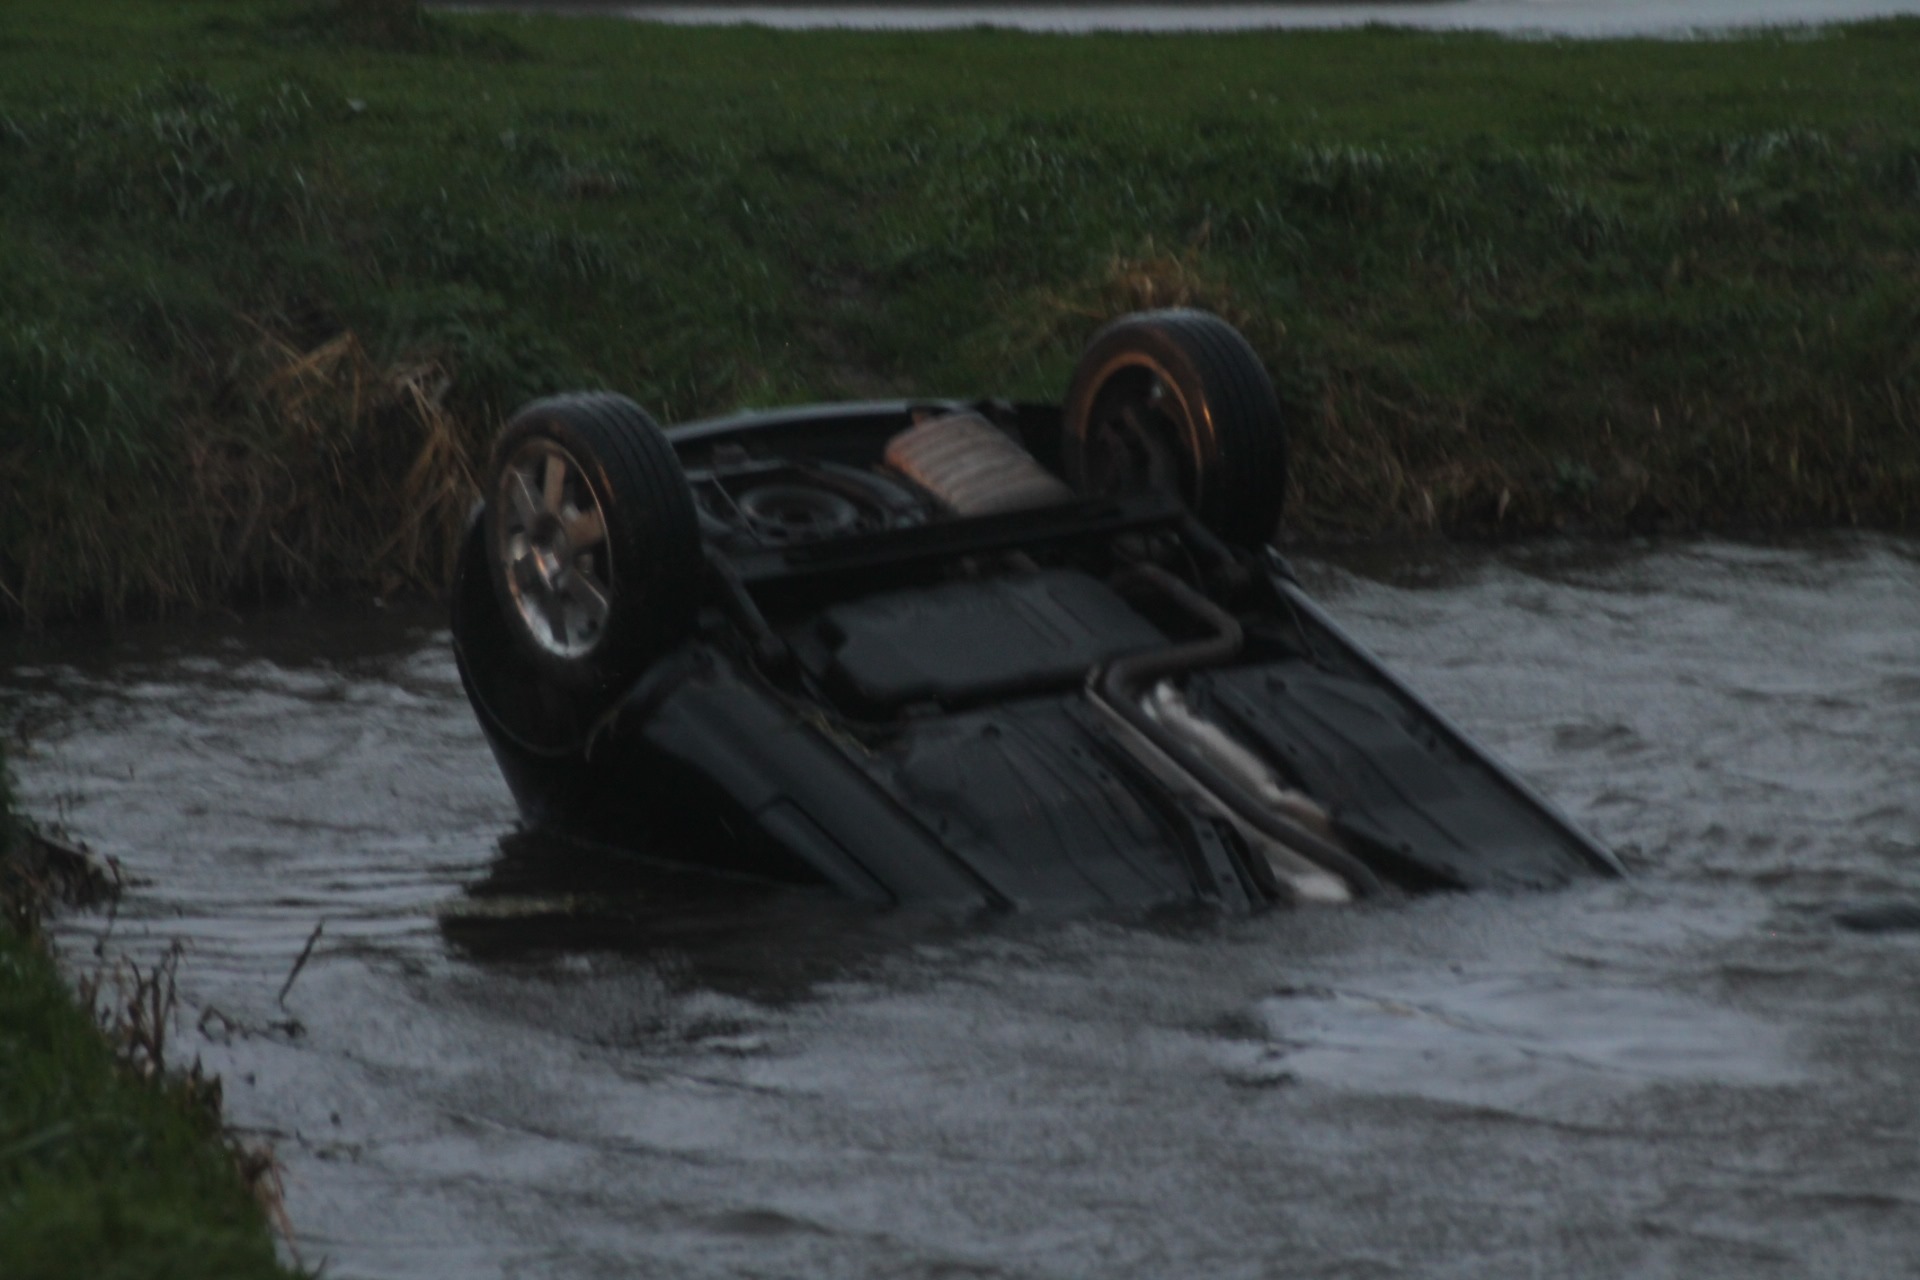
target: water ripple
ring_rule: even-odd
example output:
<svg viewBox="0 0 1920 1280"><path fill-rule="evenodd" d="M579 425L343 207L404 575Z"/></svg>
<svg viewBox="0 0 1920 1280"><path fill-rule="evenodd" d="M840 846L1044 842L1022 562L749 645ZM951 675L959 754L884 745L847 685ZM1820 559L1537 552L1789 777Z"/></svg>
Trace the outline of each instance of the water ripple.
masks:
<svg viewBox="0 0 1920 1280"><path fill-rule="evenodd" d="M122 955L148 964L183 938L181 1047L223 1073L231 1116L277 1141L304 1256L348 1277L673 1276L1890 1276L1920 1255L1920 1124L1909 1098L1920 1063L1920 931L1874 926L1920 901L1920 544L1862 537L1791 545L1571 543L1304 567L1328 605L1415 684L1630 859L1636 878L1551 895L1462 897L1231 920L952 923L649 872L512 835L513 810L460 692L437 618L314 613L17 644L0 698L26 803L122 862L136 882L114 914L62 923L71 968Z"/></svg>

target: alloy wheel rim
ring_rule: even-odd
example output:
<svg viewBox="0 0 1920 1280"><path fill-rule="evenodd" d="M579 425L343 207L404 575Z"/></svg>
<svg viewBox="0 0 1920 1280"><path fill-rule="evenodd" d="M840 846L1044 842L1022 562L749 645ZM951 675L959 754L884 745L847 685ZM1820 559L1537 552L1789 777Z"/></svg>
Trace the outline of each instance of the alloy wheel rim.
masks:
<svg viewBox="0 0 1920 1280"><path fill-rule="evenodd" d="M613 582L604 511L584 469L568 451L551 440L536 438L522 443L502 469L494 506L502 572L521 626L540 649L560 659L578 659L600 645L611 610Z"/></svg>

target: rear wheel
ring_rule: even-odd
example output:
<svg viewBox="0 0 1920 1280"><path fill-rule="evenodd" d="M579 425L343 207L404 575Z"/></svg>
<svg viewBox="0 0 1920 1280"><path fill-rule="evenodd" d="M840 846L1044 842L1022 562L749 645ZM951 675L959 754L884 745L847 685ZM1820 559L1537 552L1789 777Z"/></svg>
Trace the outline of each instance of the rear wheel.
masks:
<svg viewBox="0 0 1920 1280"><path fill-rule="evenodd" d="M493 587L515 643L544 675L573 690L599 691L634 676L691 630L701 565L700 531L688 483L665 433L637 404L614 394L592 393L559 396L530 403L514 416L495 445L487 492L487 547Z"/></svg>
<svg viewBox="0 0 1920 1280"><path fill-rule="evenodd" d="M1155 490L1177 494L1204 524L1226 540L1251 546L1272 538L1283 509L1287 476L1287 443L1277 399L1270 377L1240 332L1208 312L1181 309L1135 313L1114 321L1095 335L1077 365L1069 387L1064 414L1063 464L1069 481L1084 494L1104 496Z"/></svg>

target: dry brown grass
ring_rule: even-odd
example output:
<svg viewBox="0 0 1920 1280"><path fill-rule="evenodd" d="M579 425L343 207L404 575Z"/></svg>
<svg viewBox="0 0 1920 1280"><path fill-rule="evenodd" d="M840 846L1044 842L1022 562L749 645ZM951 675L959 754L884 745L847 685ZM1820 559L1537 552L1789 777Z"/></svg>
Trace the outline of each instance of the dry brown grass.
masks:
<svg viewBox="0 0 1920 1280"><path fill-rule="evenodd" d="M282 1166L270 1143L248 1141L224 1126L222 1085L218 1077L207 1072L197 1057L187 1065L168 1058L180 1009L178 971L185 949L177 940L149 967L123 956L102 964L77 982L81 1007L89 1009L122 1066L142 1082L171 1089L189 1111L198 1112L220 1132L238 1178L256 1200L298 1263L299 1258L286 1208Z"/></svg>
<svg viewBox="0 0 1920 1280"><path fill-rule="evenodd" d="M38 513L33 534L0 556L0 613L31 623L51 616L163 611L351 588L385 596L404 591L438 592L450 573L460 531L478 491L475 478L483 433L453 416L444 402L453 376L435 359L381 366L349 332L304 351L262 329L231 390L246 412L223 419L173 423L160 459L141 469L93 474L82 484L18 452L0 454L0 483L21 495Z"/></svg>
<svg viewBox="0 0 1920 1280"><path fill-rule="evenodd" d="M1389 398L1357 378L1335 374L1319 383L1316 403L1290 405L1294 443L1288 505L1290 525L1316 535L1376 537L1395 533L1427 534L1465 524L1530 526L1539 518L1535 502L1508 469L1471 444L1472 425L1458 408L1431 403L1407 404ZM1214 312L1242 331L1270 368L1282 368L1288 345L1287 318L1244 305L1227 279L1208 265L1204 231L1195 241L1175 251L1147 241L1137 253L1112 255L1100 271L1069 292L1043 294L1012 309L1010 345L1071 350L1097 325L1129 311L1188 306ZM1416 448L1413 442L1432 435L1435 421L1449 423L1450 447Z"/></svg>
<svg viewBox="0 0 1920 1280"><path fill-rule="evenodd" d="M436 591L450 573L466 514L477 496L476 465L479 445L444 406L454 377L438 360L426 359L380 367L371 360L355 335L346 332L304 353L270 337L262 338L274 362L257 393L267 412L283 425L286 452L309 459L310 470L277 513L283 551L306 567L335 560L356 581L374 584L384 594L410 587Z"/></svg>
<svg viewBox="0 0 1920 1280"><path fill-rule="evenodd" d="M1920 477L1896 451L1861 448L1883 428L1854 430L1855 420L1891 420L1905 430L1920 420L1920 407L1894 383L1830 393L1783 418L1778 406L1699 398L1666 405L1621 403L1592 438L1558 429L1543 433L1407 386L1385 390L1375 378L1342 368L1338 351L1324 353L1328 363L1281 381L1292 435L1288 528L1305 539L1524 535L1573 529L1775 528L1808 523L1910 527L1920 509ZM1202 238L1176 251L1146 243L1138 253L1117 255L1075 289L1025 299L1009 313L1010 347L1067 349L1112 315L1156 307L1196 307L1216 312L1240 328L1271 370L1286 371L1295 355L1284 317L1247 307L1210 261Z"/></svg>
<svg viewBox="0 0 1920 1280"><path fill-rule="evenodd" d="M1197 308L1217 313L1250 337L1284 337L1284 321L1251 311L1239 303L1229 282L1207 267L1203 238L1178 249L1164 248L1149 238L1135 252L1112 254L1098 271L1067 290L1047 290L1019 297L1004 309L1004 342L1009 351L1077 348L1092 329L1127 312L1165 308Z"/></svg>

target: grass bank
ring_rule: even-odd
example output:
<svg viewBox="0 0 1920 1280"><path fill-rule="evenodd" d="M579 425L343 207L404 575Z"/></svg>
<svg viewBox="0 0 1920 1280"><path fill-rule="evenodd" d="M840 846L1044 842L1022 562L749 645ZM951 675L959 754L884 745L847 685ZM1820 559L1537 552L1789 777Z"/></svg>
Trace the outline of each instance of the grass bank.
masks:
<svg viewBox="0 0 1920 1280"><path fill-rule="evenodd" d="M79 1005L34 935L40 887L27 882L21 871L24 849L13 822L0 752L0 998L0 1274L11 1280L68 1280L79 1277L161 1280L249 1280L282 1276L261 1206L251 1196L219 1129L215 1088L199 1077L165 1074L151 1020L126 1024L118 1049ZM150 1001L162 991L149 984L140 998Z"/></svg>
<svg viewBox="0 0 1920 1280"><path fill-rule="evenodd" d="M1297 436L1293 530L1307 536L1837 525L1913 528L1920 485L1920 21L1707 42L1527 42L1381 31L1063 38L977 31L924 35L681 29L506 15L393 19L356 0L357 17L258 0L9 0L0 49L0 608L16 619L222 600L287 589L437 587L491 426L521 398L560 386L624 389L670 420L744 403L897 392L1059 394L1076 348L1103 317L1132 306L1193 301L1240 322L1277 375Z"/></svg>

